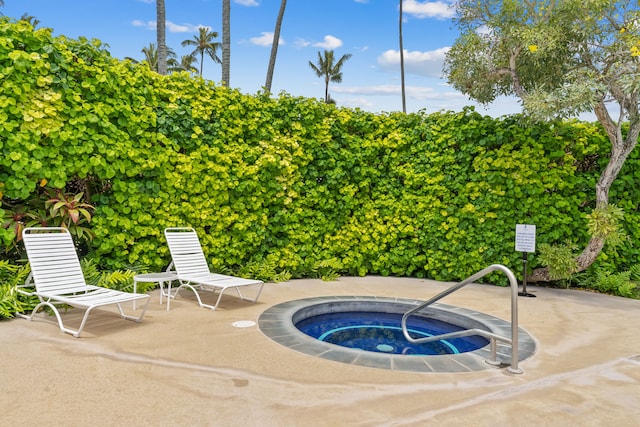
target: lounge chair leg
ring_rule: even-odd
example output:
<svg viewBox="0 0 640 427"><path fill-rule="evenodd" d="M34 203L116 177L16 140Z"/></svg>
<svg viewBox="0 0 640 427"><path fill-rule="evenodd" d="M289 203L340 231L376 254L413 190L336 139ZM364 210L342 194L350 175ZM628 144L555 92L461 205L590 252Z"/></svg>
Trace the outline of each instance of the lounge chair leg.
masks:
<svg viewBox="0 0 640 427"><path fill-rule="evenodd" d="M25 315L21 314L20 317L24 318L32 322L35 314L44 306L48 306L53 312L55 316L59 326L61 333L68 333L74 336L74 337L78 337L80 332L66 327L64 325L62 319L56 306L50 302L46 301L42 301L37 305L35 306L30 315Z"/></svg>
<svg viewBox="0 0 640 427"><path fill-rule="evenodd" d="M91 307L86 310L85 311L81 324L78 330L73 334L75 337L79 337L86 323L88 317L93 307ZM122 311L119 304L117 304L121 312L122 314Z"/></svg>
<svg viewBox="0 0 640 427"><path fill-rule="evenodd" d="M125 315L124 318L128 320L131 320L137 323L140 323L146 312L148 305L150 301L150 298L146 298L146 302L144 306L140 315L140 316Z"/></svg>
<svg viewBox="0 0 640 427"><path fill-rule="evenodd" d="M218 298L214 307L212 307L212 310L216 310L220 302L224 292L224 290L221 290L219 294Z"/></svg>
<svg viewBox="0 0 640 427"><path fill-rule="evenodd" d="M199 304L201 307L205 306L202 302L200 297L197 291L194 287L187 283L182 283L176 290L172 297L171 294L171 284L169 284L169 292L167 298L167 311L169 311L170 307L170 303L171 299L177 297L178 294L180 290L184 287L186 287L193 291L197 299Z"/></svg>
<svg viewBox="0 0 640 427"><path fill-rule="evenodd" d="M236 289L241 299L247 301L253 302L256 303L261 293L264 286L264 282L263 284L261 284L257 292L255 297L253 298L244 297L241 293L239 289L237 287Z"/></svg>

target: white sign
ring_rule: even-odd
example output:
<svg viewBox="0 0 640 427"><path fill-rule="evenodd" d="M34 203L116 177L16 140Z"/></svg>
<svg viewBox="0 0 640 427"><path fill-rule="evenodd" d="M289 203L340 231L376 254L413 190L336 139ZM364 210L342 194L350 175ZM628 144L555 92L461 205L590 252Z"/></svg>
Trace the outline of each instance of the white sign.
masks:
<svg viewBox="0 0 640 427"><path fill-rule="evenodd" d="M522 224L516 224L515 247L516 252L535 252L536 229L536 225Z"/></svg>

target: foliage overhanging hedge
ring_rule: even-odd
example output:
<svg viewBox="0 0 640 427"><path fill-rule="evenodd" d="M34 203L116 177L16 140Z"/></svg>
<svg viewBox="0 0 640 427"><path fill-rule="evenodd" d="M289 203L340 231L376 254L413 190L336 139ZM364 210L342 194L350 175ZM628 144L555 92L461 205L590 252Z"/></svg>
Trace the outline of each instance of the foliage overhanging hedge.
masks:
<svg viewBox="0 0 640 427"><path fill-rule="evenodd" d="M29 24L0 19L0 190L5 200L29 200L45 180L51 188L62 188L77 176L85 181L96 209L91 226L96 235L89 254L100 265L114 269L134 265L156 270L166 267L169 259L162 232L168 226L192 226L197 230L214 269L237 269L249 263L270 262L300 277L328 264L345 274L410 275L445 280L461 279L492 263L501 263L519 272L522 256L514 251L515 223L536 224L538 243L562 243L568 240L582 246L587 242L585 214L594 207L594 185L605 162L609 144L597 125L576 122L545 124L526 123L521 117L490 118L469 110L457 113L377 114L338 108L308 99L281 94L276 100L264 95L248 96L184 74L160 76L141 66L113 59L98 41L52 38L49 29L33 30ZM612 202L624 208L629 243L600 260L623 270L639 258L633 244L640 236L639 192L640 172L637 153L633 153L611 193ZM4 241L13 238L10 230L1 230Z"/></svg>

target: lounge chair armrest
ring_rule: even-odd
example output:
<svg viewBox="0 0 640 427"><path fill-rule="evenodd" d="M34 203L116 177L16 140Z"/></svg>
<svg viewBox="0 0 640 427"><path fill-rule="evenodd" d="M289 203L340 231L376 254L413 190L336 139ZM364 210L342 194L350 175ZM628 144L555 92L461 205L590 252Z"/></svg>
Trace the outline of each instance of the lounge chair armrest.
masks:
<svg viewBox="0 0 640 427"><path fill-rule="evenodd" d="M26 279L24 284L20 285L16 285L16 291L21 294L27 296L31 296L36 295L35 290L35 284L33 281L32 273L29 273L29 274Z"/></svg>

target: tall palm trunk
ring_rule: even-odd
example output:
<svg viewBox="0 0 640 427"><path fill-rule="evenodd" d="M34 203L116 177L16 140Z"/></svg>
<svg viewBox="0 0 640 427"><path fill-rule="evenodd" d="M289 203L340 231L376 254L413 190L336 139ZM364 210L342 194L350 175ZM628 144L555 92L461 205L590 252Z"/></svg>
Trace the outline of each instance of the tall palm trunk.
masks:
<svg viewBox="0 0 640 427"><path fill-rule="evenodd" d="M282 22L286 6L286 0L282 0L281 3L279 13L277 18L276 23L273 39L271 52L269 64L267 72L265 87L266 92L270 93L272 83L277 53L280 38L280 34Z"/></svg>
<svg viewBox="0 0 640 427"><path fill-rule="evenodd" d="M156 0L156 6L157 18L156 22L157 32L157 72L162 75L167 75L167 59L166 36L165 30L166 28L166 21L165 0Z"/></svg>
<svg viewBox="0 0 640 427"><path fill-rule="evenodd" d="M329 90L330 76L328 73L325 77L325 103L329 103L330 96L329 95Z"/></svg>
<svg viewBox="0 0 640 427"><path fill-rule="evenodd" d="M222 3L223 8L222 11L222 78L222 85L228 87L230 83L230 7L230 0L223 0Z"/></svg>
<svg viewBox="0 0 640 427"><path fill-rule="evenodd" d="M401 82L402 104L402 109L403 113L406 113L406 103L405 84L404 61L403 36L403 0L399 0L399 44L400 56L401 78Z"/></svg>

